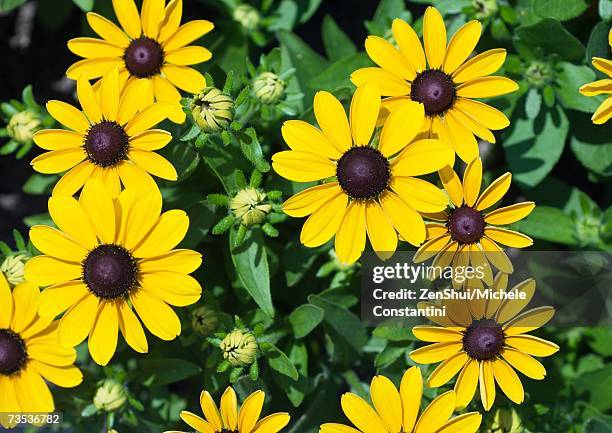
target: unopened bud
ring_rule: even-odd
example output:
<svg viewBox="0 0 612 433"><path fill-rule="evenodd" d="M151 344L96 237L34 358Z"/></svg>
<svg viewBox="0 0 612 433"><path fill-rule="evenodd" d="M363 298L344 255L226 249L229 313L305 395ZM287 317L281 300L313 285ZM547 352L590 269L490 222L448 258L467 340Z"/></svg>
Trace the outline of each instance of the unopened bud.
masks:
<svg viewBox="0 0 612 433"><path fill-rule="evenodd" d="M113 380L106 380L98 389L93 401L97 409L109 412L115 411L123 406L127 399L127 391L123 385Z"/></svg>
<svg viewBox="0 0 612 433"><path fill-rule="evenodd" d="M269 204L265 203L267 197L266 193L252 187L248 187L241 190L234 196L230 202L230 208L236 218L240 219L242 223L247 226L255 224L259 224L263 223L267 214L271 212L272 206Z"/></svg>
<svg viewBox="0 0 612 433"><path fill-rule="evenodd" d="M9 283L14 286L18 285L24 281L24 273L25 263L28 259L28 256L21 254L15 254L17 255L7 256L0 266L0 272L2 272Z"/></svg>
<svg viewBox="0 0 612 433"><path fill-rule="evenodd" d="M208 306L204 305L196 309L192 312L192 325L193 329L199 333L204 336L208 336L214 333L217 329L219 321L217 312Z"/></svg>
<svg viewBox="0 0 612 433"><path fill-rule="evenodd" d="M38 116L34 113L30 111L22 111L12 116L6 128L8 135L16 141L20 143L26 143L32 140L33 135L41 127L41 122Z"/></svg>
<svg viewBox="0 0 612 433"><path fill-rule="evenodd" d="M253 85L254 92L259 101L265 104L272 104L278 102L284 96L285 82L282 80L275 74L271 72L264 72L255 78Z"/></svg>
<svg viewBox="0 0 612 433"><path fill-rule="evenodd" d="M245 29L250 31L255 30L258 26L260 21L260 17L259 12L255 8L247 4L243 4L236 7L233 12L233 16L234 20L240 23Z"/></svg>
<svg viewBox="0 0 612 433"><path fill-rule="evenodd" d="M209 132L218 132L228 127L233 119L234 113L234 102L232 97L213 87L207 87L199 94L195 96L192 103L191 110L195 123L199 126L202 131Z"/></svg>
<svg viewBox="0 0 612 433"><path fill-rule="evenodd" d="M223 356L232 366L247 366L253 363L257 359L258 345L257 340L251 332L244 330L234 330L225 336L220 344L220 348L224 351Z"/></svg>

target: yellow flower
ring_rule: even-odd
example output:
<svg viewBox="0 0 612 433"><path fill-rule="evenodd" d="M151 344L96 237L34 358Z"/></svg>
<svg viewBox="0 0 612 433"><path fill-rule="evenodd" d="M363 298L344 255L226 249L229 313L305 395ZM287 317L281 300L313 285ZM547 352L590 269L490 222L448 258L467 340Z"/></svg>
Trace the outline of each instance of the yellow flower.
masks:
<svg viewBox="0 0 612 433"><path fill-rule="evenodd" d="M381 37L369 36L364 45L370 58L379 66L359 69L351 75L352 82L358 86L367 82L376 84L384 97L382 117L414 100L424 105L426 116L418 127L421 137L437 137L451 144L460 158L467 163L479 155L476 136L494 144L495 138L491 130L503 129L510 124L503 112L471 98L489 98L518 90L518 85L508 78L499 76L488 76L498 70L505 61L506 49L491 49L469 59L481 35L482 24L475 20L468 22L459 29L447 44L447 36L444 21L437 9L430 7L425 12L423 23L423 33L424 49L415 31L403 20L395 19L391 28L399 49Z"/></svg>
<svg viewBox="0 0 612 433"><path fill-rule="evenodd" d="M223 433L227 432L240 433L276 433L288 424L290 417L288 413L276 413L265 417L259 420L265 398L265 392L257 390L244 400L242 407L238 410L237 397L232 387L228 387L223 394L219 411L211 395L206 391L202 391L200 398L200 404L205 420L192 412L182 411L180 415L181 419L193 429L201 433ZM165 433L182 433L174 431Z"/></svg>
<svg viewBox="0 0 612 433"><path fill-rule="evenodd" d="M87 13L87 19L90 26L102 39L83 37L68 40L68 48L75 54L86 59L74 63L66 72L68 77L76 80L83 74L87 80L102 77L108 70L118 67L120 71L119 79L128 91L135 86L139 89L138 97L133 103L141 104L141 108L152 104L153 100L174 103L175 107L170 119L180 124L184 122L186 116L176 104L180 103L181 96L177 88L190 93L199 93L206 85L205 78L200 72L188 66L208 61L212 56L211 52L202 46L186 46L211 31L214 27L213 23L203 20L194 20L181 25L183 0L172 0L165 6L165 0L143 0L140 16L133 0L112 0L114 10L122 29L107 19L93 12Z"/></svg>
<svg viewBox="0 0 612 433"><path fill-rule="evenodd" d="M38 316L37 307L41 296L38 288L32 284L27 282L17 285L12 293L4 276L0 272L0 349L0 424L5 428L11 428L16 425L5 414L10 413L48 413L53 411L55 407L53 397L45 380L60 387L71 388L81 384L83 376L79 369L73 365L76 359L76 351L72 348L61 347L57 340L57 321Z"/></svg>
<svg viewBox="0 0 612 433"><path fill-rule="evenodd" d="M171 163L153 151L165 147L173 137L168 131L151 128L166 118L172 110L172 104L158 103L150 105L139 112L137 106L142 94L135 85L121 95L118 70L113 68L101 81L99 98L95 95L89 82L83 77L78 80L77 93L83 112L71 105L60 101L49 101L46 105L48 111L57 121L70 130L54 129L38 131L34 136L34 142L40 147L49 151L35 158L31 163L36 171L47 174L68 171L54 187L53 194L71 195L77 192L89 178L101 178L113 196L118 196L122 182L125 187L146 188L157 188L149 173L170 180L177 180L177 172Z"/></svg>
<svg viewBox="0 0 612 433"><path fill-rule="evenodd" d="M593 96L603 94L608 95L607 99L600 105L593 115L592 118L593 123L598 124L606 123L612 116L612 60L597 57L593 57L592 62L593 66L600 71L608 76L608 78L585 84L579 89L580 93L586 96ZM608 39L609 44L612 49L612 29L610 29Z"/></svg>
<svg viewBox="0 0 612 433"><path fill-rule="evenodd" d="M411 352L410 356L416 363L427 364L442 362L429 376L427 383L431 388L443 386L459 373L454 389L457 395L457 407L465 407L472 399L479 384L482 406L488 411L492 406L495 399L495 382L509 399L518 404L524 401L524 389L515 369L531 379L542 380L546 374L545 367L531 356L549 356L560 350L556 344L525 333L538 329L549 321L554 315L554 307L539 307L522 312L534 295L536 284L533 279L528 279L511 288L525 294L525 299L508 300L476 298L470 301L460 300L444 301L447 313L444 317L428 317L439 326L415 326L412 333L420 340L434 343ZM499 273L490 287L494 292L504 292L508 284L508 274ZM421 303L418 307L423 308L431 304Z"/></svg>
<svg viewBox="0 0 612 433"><path fill-rule="evenodd" d="M158 190L143 191L129 188L113 199L100 180L94 179L86 183L78 201L70 196L54 196L49 199L48 207L51 217L59 230L46 226L35 226L30 229L30 239L34 246L44 254L33 258L26 264L25 279L41 286L50 286L42 292L39 313L44 317L55 317L67 310L60 320L58 330L59 343L68 347L78 345L89 336L89 351L94 361L106 366L116 350L118 330L122 333L127 343L137 352L144 353L148 351L147 340L140 322L134 313L132 307L152 334L164 340L172 340L181 333L180 320L170 306L185 306L193 304L200 299L202 289L199 283L189 275L201 265L201 255L196 251L174 248L185 237L189 224L188 216L181 210L171 210L161 214L162 199Z"/></svg>
<svg viewBox="0 0 612 433"><path fill-rule="evenodd" d="M450 264L454 266L467 266L471 263L475 267L482 266L486 273L485 282L492 282L492 272L488 262L501 271L508 273L513 271L512 263L497 243L516 248L524 248L533 244L533 239L518 232L498 227L514 223L528 216L535 207L534 202L523 202L485 212L500 201L509 189L512 177L511 173L506 173L492 182L490 186L480 193L482 181L482 163L480 158L476 158L466 168L462 183L454 170L448 166L439 171L440 178L451 200L453 208L440 213L426 215L430 218L441 222L427 224L427 240L415 254L414 261L421 262L435 256L433 265L444 268Z"/></svg>
<svg viewBox="0 0 612 433"><path fill-rule="evenodd" d="M325 243L335 235L335 246L339 260L345 263L353 263L360 257L365 247L366 232L374 250L383 257L389 257L396 249L399 231L403 239L418 247L425 239L425 224L419 212L438 212L446 208L448 200L445 194L432 184L415 177L438 170L455 159L451 148L440 140L426 139L413 142L424 114L423 105L410 102L387 118L379 138L373 136L381 102L380 94L376 86L367 84L357 89L352 99L350 111L350 123L340 102L328 92L317 92L314 101L314 111L320 130L301 120L286 121L282 128L282 136L292 150L276 153L272 158L274 170L282 176L296 182L308 182L331 178L334 180L304 190L286 201L283 206L284 212L293 217L310 216L306 221L301 232L300 242L309 247L316 247Z"/></svg>
<svg viewBox="0 0 612 433"><path fill-rule="evenodd" d="M421 372L418 367L412 367L405 372L401 381L399 392L395 385L386 376L375 376L371 381L370 393L374 409L362 398L352 393L345 393L341 399L342 408L346 416L357 429L343 424L329 423L321 425L319 433L357 433L361 432L392 433L421 433L425 432L448 433L460 432L465 433L475 433L481 424L482 416L476 412L466 413L451 419L456 405L456 396L454 391L445 392L437 397L420 413L423 390L423 382Z"/></svg>

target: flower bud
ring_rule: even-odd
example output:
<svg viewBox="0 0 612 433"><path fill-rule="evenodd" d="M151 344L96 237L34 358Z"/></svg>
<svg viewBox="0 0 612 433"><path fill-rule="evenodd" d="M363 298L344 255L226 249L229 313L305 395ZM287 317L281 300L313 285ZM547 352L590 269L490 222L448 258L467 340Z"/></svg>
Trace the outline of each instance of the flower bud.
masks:
<svg viewBox="0 0 612 433"><path fill-rule="evenodd" d="M252 187L248 187L241 190L234 196L230 202L230 208L235 217L241 220L242 224L247 226L264 222L266 215L271 212L272 207L270 204L266 204L265 201L267 197L266 193Z"/></svg>
<svg viewBox="0 0 612 433"><path fill-rule="evenodd" d="M549 83L554 79L554 72L551 66L546 62L535 60L528 66L525 72L525 76L526 80L530 86L538 88L542 88Z"/></svg>
<svg viewBox="0 0 612 433"><path fill-rule="evenodd" d="M485 19L497 13L499 8L496 0L473 0L472 4L476 12L475 14L475 18L480 20Z"/></svg>
<svg viewBox="0 0 612 433"><path fill-rule="evenodd" d="M34 113L30 111L22 111L12 116L6 128L9 136L19 143L26 143L32 140L33 135L41 127L41 122L38 116Z"/></svg>
<svg viewBox="0 0 612 433"><path fill-rule="evenodd" d="M284 96L285 82L282 80L275 74L271 72L263 72L253 80L253 86L254 92L258 100L265 104L272 104L278 102Z"/></svg>
<svg viewBox="0 0 612 433"><path fill-rule="evenodd" d="M228 127L233 119L234 113L234 102L231 96L214 87L207 87L202 92L194 97L191 107L191 112L195 122L199 126L202 131L211 133L220 131Z"/></svg>
<svg viewBox="0 0 612 433"><path fill-rule="evenodd" d="M255 30L258 26L260 21L260 17L259 12L255 8L247 4L243 4L236 7L233 12L233 19L241 24L245 29L250 31Z"/></svg>
<svg viewBox="0 0 612 433"><path fill-rule="evenodd" d="M217 329L219 321L218 317L217 312L208 306L204 305L196 309L192 312L192 325L193 329L204 336L208 336L214 333Z"/></svg>
<svg viewBox="0 0 612 433"><path fill-rule="evenodd" d="M507 408L501 408L496 411L493 422L487 432L494 433L519 433L523 432L523 428L521 420L516 410Z"/></svg>
<svg viewBox="0 0 612 433"><path fill-rule="evenodd" d="M257 360L258 344L254 334L245 330L238 330L236 329L226 335L220 344L220 348L224 351L223 356L232 366L239 367L248 366Z"/></svg>
<svg viewBox="0 0 612 433"><path fill-rule="evenodd" d="M28 256L24 254L15 254L17 255L7 256L0 266L0 270L5 276L10 285L16 286L24 281L24 273L25 263L28 259Z"/></svg>
<svg viewBox="0 0 612 433"><path fill-rule="evenodd" d="M93 402L98 410L103 410L107 412L111 412L120 408L124 405L127 399L127 391L123 385L113 380L108 379L99 387L94 398Z"/></svg>

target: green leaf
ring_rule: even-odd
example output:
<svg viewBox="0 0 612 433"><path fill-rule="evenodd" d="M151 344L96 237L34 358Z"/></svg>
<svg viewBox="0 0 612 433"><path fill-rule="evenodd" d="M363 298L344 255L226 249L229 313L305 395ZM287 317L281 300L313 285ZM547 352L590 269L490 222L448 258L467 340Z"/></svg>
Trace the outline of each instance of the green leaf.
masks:
<svg viewBox="0 0 612 433"><path fill-rule="evenodd" d="M388 366L394 362L398 359L403 355L407 348L404 344L400 345L394 345L390 344L385 347L382 351L378 353L375 359L375 366L380 368Z"/></svg>
<svg viewBox="0 0 612 433"><path fill-rule="evenodd" d="M81 416L85 418L89 417L97 413L98 409L93 403L88 405L81 411Z"/></svg>
<svg viewBox="0 0 612 433"><path fill-rule="evenodd" d="M576 381L575 386L577 393L586 393L590 395L589 403L599 410L605 412L612 409L612 393L609 392L612 387L612 364L610 363L596 371L587 373L581 376Z"/></svg>
<svg viewBox="0 0 612 433"><path fill-rule="evenodd" d="M559 159L563 151L569 127L568 119L561 107L557 106L551 109L543 109L535 119L529 119L519 105L515 113L512 126L507 137L503 142L506 156L515 180L523 186L535 186L549 174Z"/></svg>
<svg viewBox="0 0 612 433"><path fill-rule="evenodd" d="M238 229L234 225L230 230L230 235L229 239L232 256L232 260L240 281L244 287L261 309L271 317L275 316L271 298L270 287L270 276L267 255L262 234L260 230L254 229L248 231L248 235L242 244L236 248L232 248L236 243Z"/></svg>
<svg viewBox="0 0 612 433"><path fill-rule="evenodd" d="M93 9L94 5L94 0L73 0L73 1L82 11L87 12L91 11Z"/></svg>
<svg viewBox="0 0 612 433"><path fill-rule="evenodd" d="M600 17L604 20L609 21L612 19L612 0L599 0L599 13Z"/></svg>
<svg viewBox="0 0 612 433"><path fill-rule="evenodd" d="M190 176L196 169L200 161L200 155L193 149L189 143L179 141L177 142L171 143L160 151L160 154L170 161L177 171L179 180L183 180Z"/></svg>
<svg viewBox="0 0 612 433"><path fill-rule="evenodd" d="M47 194L51 191L53 186L57 181L59 177L52 175L46 175L35 173L30 176L28 180L24 183L22 188L25 193L35 195Z"/></svg>
<svg viewBox="0 0 612 433"><path fill-rule="evenodd" d="M404 326L400 326L380 325L374 329L372 335L376 337L385 339L391 341L397 342L415 340L415 338L412 333L411 329Z"/></svg>
<svg viewBox="0 0 612 433"><path fill-rule="evenodd" d="M338 61L332 64L320 74L314 78L310 83L312 88L334 92L344 88L353 88L350 78L351 73L358 69L374 65L365 53L359 53Z"/></svg>
<svg viewBox="0 0 612 433"><path fill-rule="evenodd" d="M145 359L140 362L139 374L146 379L142 380L147 381L152 387L159 386L163 386L180 381L199 374L202 370L200 367L188 361L181 359L162 358L160 359Z"/></svg>
<svg viewBox="0 0 612 433"><path fill-rule="evenodd" d="M330 15L326 15L323 20L322 27L322 37L326 56L332 61L336 61L349 56L356 54L357 50L351 39L347 36Z"/></svg>
<svg viewBox="0 0 612 433"><path fill-rule="evenodd" d="M583 0L538 0L533 3L534 12L538 15L544 18L553 18L561 21L565 21L581 15L588 7L588 3Z"/></svg>
<svg viewBox="0 0 612 433"><path fill-rule="evenodd" d="M609 415L606 419L596 418L592 418L586 421L584 428L584 433L612 433L612 421Z"/></svg>
<svg viewBox="0 0 612 433"><path fill-rule="evenodd" d="M320 324L324 317L324 310L314 305L309 304L305 304L296 308L288 317L294 333L295 338L302 338L306 336Z"/></svg>
<svg viewBox="0 0 612 433"><path fill-rule="evenodd" d="M557 55L560 59L579 62L583 60L585 55L585 48L579 40L565 29L561 22L547 18L537 23L529 26L523 26L516 29L515 34L515 44L520 51L526 51L532 54L534 58L541 57L541 55Z"/></svg>
<svg viewBox="0 0 612 433"><path fill-rule="evenodd" d="M298 380L299 374L295 366L291 361L287 355L277 347L271 344L270 343L270 347L266 350L265 355L268 361L269 366L276 371L294 380Z"/></svg>
<svg viewBox="0 0 612 433"><path fill-rule="evenodd" d="M577 89L584 84L596 80L596 74L589 66L581 66L566 62L561 62L556 77L556 91L562 104L565 108L577 110L589 113L593 113L604 99L603 97L588 97L581 94Z"/></svg>
<svg viewBox="0 0 612 433"><path fill-rule="evenodd" d="M384 33L388 30L393 19L402 16L406 10L405 0L381 0L378 5L373 18L371 21L366 21L365 25L369 33L380 36L384 36Z"/></svg>
<svg viewBox="0 0 612 433"><path fill-rule="evenodd" d="M598 57L607 58L610 48L608 42L608 35L610 24L602 21L597 24L593 29L591 33L587 44L586 53L587 59L591 59L594 57ZM607 0L611 4L612 6L612 0Z"/></svg>
<svg viewBox="0 0 612 433"><path fill-rule="evenodd" d="M542 97L538 89L534 88L530 88L529 92L527 94L525 101L525 110L526 114L529 119L534 119L539 113L541 108L542 102Z"/></svg>
<svg viewBox="0 0 612 433"><path fill-rule="evenodd" d="M587 168L593 172L603 176L612 176L612 137L608 128L604 125L594 125L587 114L571 113L570 116L572 124L572 135L570 141L571 148L578 160Z"/></svg>
<svg viewBox="0 0 612 433"><path fill-rule="evenodd" d="M571 246L578 246L578 240L575 235L575 225L572 219L568 214L557 208L545 206L537 206L528 217L514 224L513 228L523 233L538 239Z"/></svg>
<svg viewBox="0 0 612 433"><path fill-rule="evenodd" d="M27 1L25 0L0 0L0 12L9 12L15 8L25 3Z"/></svg>

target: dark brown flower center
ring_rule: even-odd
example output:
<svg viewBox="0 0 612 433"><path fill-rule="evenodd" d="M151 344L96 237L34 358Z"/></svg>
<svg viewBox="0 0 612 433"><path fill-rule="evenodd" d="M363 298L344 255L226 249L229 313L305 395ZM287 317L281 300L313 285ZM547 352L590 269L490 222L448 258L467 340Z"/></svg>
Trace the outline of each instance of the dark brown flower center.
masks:
<svg viewBox="0 0 612 433"><path fill-rule="evenodd" d="M113 166L126 159L129 146L129 138L123 127L112 121L103 121L99 123L91 126L85 138L84 147L90 161L95 164L104 167Z"/></svg>
<svg viewBox="0 0 612 433"><path fill-rule="evenodd" d="M485 223L483 215L479 211L467 206L463 206L453 210L447 220L447 226L451 235L452 239L462 244L470 244L478 241L484 234Z"/></svg>
<svg viewBox="0 0 612 433"><path fill-rule="evenodd" d="M463 342L463 348L470 357L477 360L489 360L494 358L500 354L504 343L504 334L501 325L491 319L481 319L473 321L471 325L464 331Z"/></svg>
<svg viewBox="0 0 612 433"><path fill-rule="evenodd" d="M5 375L10 375L19 371L24 367L27 361L27 354L25 342L18 334L9 329L0 329L0 374Z"/></svg>
<svg viewBox="0 0 612 433"><path fill-rule="evenodd" d="M411 85L411 99L423 104L427 115L436 115L441 114L450 108L454 102L456 97L456 91L452 79L442 71L435 69L430 70L426 70L416 76Z"/></svg>
<svg viewBox="0 0 612 433"><path fill-rule="evenodd" d="M91 250L82 264L83 270L83 279L90 291L98 297L104 299L114 299L122 297L128 294L131 289L136 285L137 279L138 268L135 260L129 251L120 246L111 244L103 244Z"/></svg>
<svg viewBox="0 0 612 433"><path fill-rule="evenodd" d="M127 68L131 75L144 78L159 74L164 60L164 53L162 48L158 42L153 39L146 37L141 37L132 41L125 51L124 56L124 61Z"/></svg>
<svg viewBox="0 0 612 433"><path fill-rule="evenodd" d="M377 196L384 191L388 185L390 177L389 162L379 151L369 146L363 147L354 147L349 150L338 160L336 172L338 181L343 191L353 199L369 199Z"/></svg>

